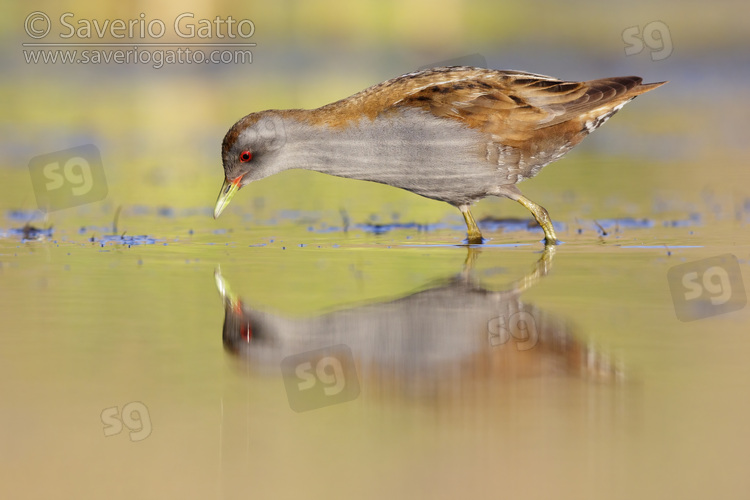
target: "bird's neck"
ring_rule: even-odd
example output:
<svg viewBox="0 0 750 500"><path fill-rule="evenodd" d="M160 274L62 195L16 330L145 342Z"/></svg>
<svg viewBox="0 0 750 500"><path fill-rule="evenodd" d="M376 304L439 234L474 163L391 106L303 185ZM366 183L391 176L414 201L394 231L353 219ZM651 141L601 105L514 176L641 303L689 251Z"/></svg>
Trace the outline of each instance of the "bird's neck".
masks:
<svg viewBox="0 0 750 500"><path fill-rule="evenodd" d="M367 118L357 121L353 120L343 123L328 123L320 121L315 114L316 110L300 110L284 119L284 127L285 141L283 146L284 159L288 168L306 169L343 177L362 178L360 175L363 168L371 160L373 153L368 145L372 138L379 135L372 121Z"/></svg>

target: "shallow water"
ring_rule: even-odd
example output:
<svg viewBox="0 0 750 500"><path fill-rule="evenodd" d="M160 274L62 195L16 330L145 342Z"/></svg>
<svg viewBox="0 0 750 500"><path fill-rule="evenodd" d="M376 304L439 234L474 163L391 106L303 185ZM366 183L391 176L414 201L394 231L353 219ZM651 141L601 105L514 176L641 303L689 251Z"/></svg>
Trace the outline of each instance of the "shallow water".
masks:
<svg viewBox="0 0 750 500"><path fill-rule="evenodd" d="M491 242L480 249L461 246L460 226L424 228L317 230L315 224L246 225L234 214L209 231L204 210L172 213L124 209L120 226L153 228L149 235L111 238L108 225L80 227L65 219L42 239L22 241L23 235L6 232L0 241L3 331L0 367L4 404L4 473L30 497L65 491L66 496L157 496L286 498L299 495L347 498L486 496L491 491L527 498L594 498L723 497L749 488L744 468L749 452L741 432L750 414L744 383L749 379L748 312L734 289L735 311L686 322L678 321L667 275L672 267L732 252L748 274L747 241L723 245L712 235L736 233L746 216L712 224L651 219L586 221L560 225L562 245L543 253L539 232L510 224L484 228ZM25 214L7 214L5 228L20 228Z"/></svg>
<svg viewBox="0 0 750 500"><path fill-rule="evenodd" d="M435 9L405 2L349 10L309 3L225 4L195 17L252 16L258 26L252 66L234 65L45 65L23 64L20 44L31 40L22 30L28 12L6 1L1 83L5 97L0 128L0 498L293 498L746 499L750 493L750 399L750 349L745 278L750 275L750 189L747 105L747 11L736 2L713 2L708 12L675 2L615 4L550 3L541 9L487 2L450 2ZM550 211L561 245L545 252L527 211L509 200L485 199L471 209L489 241L480 248L464 246L465 224L456 208L389 187L298 171L284 172L244 188L217 221L211 216L222 178L219 150L226 129L245 113L272 108L317 107L435 61L480 52L492 68L519 69L575 80L633 74L670 83L633 101L577 148L519 188ZM67 160L67 149L92 143L101 155L100 176L89 198L42 217L37 196L47 194L53 204L67 201L35 188L30 160L44 154ZM76 19L137 19L141 12L84 2L75 6ZM626 57L625 30L644 29L656 21L668 28L646 43L642 53ZM173 19L181 11L167 4L145 10L147 19ZM661 60L657 44L672 54Z"/></svg>

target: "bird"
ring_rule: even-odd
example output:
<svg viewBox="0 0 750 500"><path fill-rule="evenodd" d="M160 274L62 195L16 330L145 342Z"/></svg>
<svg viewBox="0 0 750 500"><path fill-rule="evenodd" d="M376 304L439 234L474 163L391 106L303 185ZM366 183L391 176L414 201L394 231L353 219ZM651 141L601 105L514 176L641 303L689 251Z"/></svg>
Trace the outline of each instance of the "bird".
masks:
<svg viewBox="0 0 750 500"><path fill-rule="evenodd" d="M472 245L486 242L469 209L473 203L490 195L512 199L528 209L544 232L546 246L559 243L548 210L523 195L516 184L538 174L543 167L560 158L634 98L668 82L644 84L637 76L615 77L576 82L533 73L451 65L416 71L377 84L346 98L315 109L272 109L248 114L235 123L223 138L221 154L225 177L215 206L214 218L218 218L238 190L250 183L289 169L306 169L340 177L376 182L404 189L424 197L449 203L461 211L467 227L467 244Z"/></svg>

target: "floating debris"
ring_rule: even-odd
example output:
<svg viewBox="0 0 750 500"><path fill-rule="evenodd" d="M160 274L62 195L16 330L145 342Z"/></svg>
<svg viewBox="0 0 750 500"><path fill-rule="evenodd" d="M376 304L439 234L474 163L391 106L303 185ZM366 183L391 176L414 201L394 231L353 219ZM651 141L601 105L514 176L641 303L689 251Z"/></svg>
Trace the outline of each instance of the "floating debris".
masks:
<svg viewBox="0 0 750 500"><path fill-rule="evenodd" d="M654 227L654 221L646 218L640 219L627 217L623 218L599 219L594 222L599 229L604 230L612 228L641 229L645 229Z"/></svg>
<svg viewBox="0 0 750 500"><path fill-rule="evenodd" d="M40 229L28 223L20 228L12 228L3 236L12 237L20 237L22 242L43 240L43 239L52 237L53 229L51 226L46 229Z"/></svg>
<svg viewBox="0 0 750 500"><path fill-rule="evenodd" d="M668 227L688 227L700 224L701 218L700 214L694 213L690 214L688 219L663 221L663 226Z"/></svg>
<svg viewBox="0 0 750 500"><path fill-rule="evenodd" d="M504 218L486 217L477 222L481 229L491 232L498 231L505 231L509 232L516 231L530 231L537 232L542 230L536 221L532 219L520 218ZM564 232L565 225L561 223L553 222L554 228L560 232Z"/></svg>
<svg viewBox="0 0 750 500"><path fill-rule="evenodd" d="M123 234L124 235L104 235L100 237L91 237L90 241L93 242L98 243L103 247L109 243L116 244L121 244L130 246L147 245L152 245L159 241L164 241L147 235L136 235L132 236Z"/></svg>
<svg viewBox="0 0 750 500"><path fill-rule="evenodd" d="M371 223L357 224L353 226L367 233L378 234L383 234L393 230L404 229L416 229L420 232L427 232L451 227L445 224L421 224L412 222L410 223Z"/></svg>

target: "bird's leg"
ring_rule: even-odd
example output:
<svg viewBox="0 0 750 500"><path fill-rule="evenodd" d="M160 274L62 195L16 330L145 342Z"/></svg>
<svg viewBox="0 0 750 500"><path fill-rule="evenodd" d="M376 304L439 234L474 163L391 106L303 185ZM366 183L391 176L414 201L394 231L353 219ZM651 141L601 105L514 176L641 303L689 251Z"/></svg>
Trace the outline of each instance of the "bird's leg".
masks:
<svg viewBox="0 0 750 500"><path fill-rule="evenodd" d="M545 233L545 245L555 245L559 243L555 234L551 219L546 209L540 205L535 203L519 193L518 198L513 198L530 211Z"/></svg>
<svg viewBox="0 0 750 500"><path fill-rule="evenodd" d="M462 205L458 207L462 214L465 220L467 227L468 244L482 244L484 240L480 231L469 209L469 205Z"/></svg>

